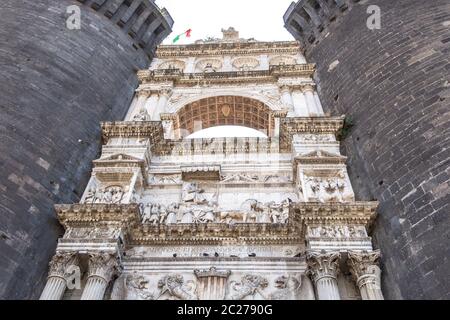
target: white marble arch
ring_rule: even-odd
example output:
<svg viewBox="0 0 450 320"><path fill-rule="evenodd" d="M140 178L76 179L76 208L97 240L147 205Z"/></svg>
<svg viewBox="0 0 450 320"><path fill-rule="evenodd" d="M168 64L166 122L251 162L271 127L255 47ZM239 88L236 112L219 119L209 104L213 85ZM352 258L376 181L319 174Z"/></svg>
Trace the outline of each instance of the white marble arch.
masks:
<svg viewBox="0 0 450 320"><path fill-rule="evenodd" d="M261 93L256 90L252 92L245 88L232 88L228 89L219 89L215 90L211 89L207 92L195 93L186 94L176 102L172 104L169 102L167 109L169 113L176 113L181 109L188 104L205 98L209 98L219 96L239 96L252 99L257 100L265 104L270 110L275 111L279 111L283 109L283 105L281 99L278 89L276 89L277 95L277 99L274 99L273 96L269 97ZM263 91L267 88L262 88L259 90ZM176 88L173 93L176 94ZM255 90L260 88L255 87Z"/></svg>

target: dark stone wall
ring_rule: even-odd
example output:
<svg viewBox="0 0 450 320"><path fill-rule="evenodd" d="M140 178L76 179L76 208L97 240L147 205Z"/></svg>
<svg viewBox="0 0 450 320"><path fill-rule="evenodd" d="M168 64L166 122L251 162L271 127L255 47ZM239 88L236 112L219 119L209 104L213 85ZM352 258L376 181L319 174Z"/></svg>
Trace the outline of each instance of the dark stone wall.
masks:
<svg viewBox="0 0 450 320"><path fill-rule="evenodd" d="M300 17L298 23L292 22L293 14L285 16L287 28L304 44L308 61L317 63L318 70L316 75L319 93L325 109L333 114L345 114L352 117L353 126L342 144L343 153L349 157L349 170L354 188L358 198L367 200L376 199L380 201L379 214L374 230L375 244L382 250L383 291L388 299L450 299L450 68L450 2L446 0L379 0L361 1L345 0L346 5L343 9L331 5L335 18L330 20L322 7L335 1L315 0L302 1L295 9L299 15L301 5L307 2L316 9L318 24L311 18L309 27ZM381 10L381 30L369 30L366 26L368 5L377 4Z"/></svg>
<svg viewBox="0 0 450 320"><path fill-rule="evenodd" d="M100 121L121 120L125 114L138 83L135 71L146 67L150 61L152 50L170 31L166 20L157 14L158 23L148 20L133 38L127 32L139 18L138 13L149 15L149 9L133 12L128 7L131 1L89 1L80 2L68 0L1 0L0 5L0 225L0 299L21 299L38 298L44 286L48 263L56 248L57 240L63 233L53 210L53 203L69 203L78 202L89 177L91 161L98 156L100 144ZM70 5L81 6L81 30L70 30L66 28L66 8ZM116 24L127 14L130 19L128 24ZM95 10L90 6L95 3L104 3ZM108 9L112 15L104 16Z"/></svg>

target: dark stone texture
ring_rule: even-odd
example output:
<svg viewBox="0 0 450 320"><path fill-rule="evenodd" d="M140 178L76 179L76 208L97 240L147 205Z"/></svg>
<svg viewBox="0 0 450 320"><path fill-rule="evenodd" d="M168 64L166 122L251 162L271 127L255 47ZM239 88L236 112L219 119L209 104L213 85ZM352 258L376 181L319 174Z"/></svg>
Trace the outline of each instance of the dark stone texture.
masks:
<svg viewBox="0 0 450 320"><path fill-rule="evenodd" d="M309 62L316 62L318 69L316 75L319 93L325 109L333 114L345 114L353 118L354 127L342 143L342 150L349 158L349 172L357 198L367 200L376 199L380 201L379 215L374 228L374 243L382 250L383 290L387 299L448 299L450 295L450 156L450 15L450 4L448 0L377 0L363 1L345 0L348 8L344 11L333 5L336 1L314 0L301 0L296 6L292 6L285 16L286 26L305 47L305 54ZM292 13L299 11L304 3L315 3L319 4L317 15L321 17L322 32L313 22L306 24ZM378 5L381 10L381 30L370 30L365 26L369 15L366 11L369 5ZM330 20L321 8L322 3L328 3L336 18ZM292 22L292 18L304 23L303 27ZM340 61L335 68L328 68L336 61Z"/></svg>
<svg viewBox="0 0 450 320"><path fill-rule="evenodd" d="M44 286L48 263L55 250L57 238L63 233L53 210L53 203L69 203L78 201L89 177L91 161L98 156L100 144L100 121L120 120L124 117L138 82L135 71L148 66L153 48L170 32L170 26L157 35L153 33L140 49L126 30L132 23L119 26L116 21L127 13L132 21L137 21L137 13L129 12L127 8L132 1L113 1L121 4L117 12L109 18L102 13L112 1L95 1L104 4L96 11L90 7L93 1L80 2L68 0L1 0L0 8L0 138L0 299L23 299L38 298ZM81 6L81 30L70 30L66 28L66 8L70 5ZM158 25L167 25L167 21L153 8ZM146 32L151 29L140 28Z"/></svg>

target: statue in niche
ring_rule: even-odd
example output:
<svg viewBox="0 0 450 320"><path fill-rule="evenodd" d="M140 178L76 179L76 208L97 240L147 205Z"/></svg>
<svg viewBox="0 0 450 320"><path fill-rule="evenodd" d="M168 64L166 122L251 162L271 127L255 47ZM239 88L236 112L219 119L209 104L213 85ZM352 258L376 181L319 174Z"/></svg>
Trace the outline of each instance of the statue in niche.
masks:
<svg viewBox="0 0 450 320"><path fill-rule="evenodd" d="M162 278L158 283L158 288L160 289L160 293L156 299L158 299L167 292L172 297L179 300L198 300L196 293L196 287L194 281L188 281L185 285L183 276L178 274L174 275L169 275Z"/></svg>
<svg viewBox="0 0 450 320"><path fill-rule="evenodd" d="M165 223L168 224L176 224L177 222L177 214L179 207L180 206L176 203L171 203L168 207L167 211L167 215Z"/></svg>
<svg viewBox="0 0 450 320"><path fill-rule="evenodd" d="M198 187L198 184L194 182L190 182L192 183L185 183L183 184L182 193L182 201L188 203L200 204L204 204L207 202L203 194L204 190Z"/></svg>
<svg viewBox="0 0 450 320"><path fill-rule="evenodd" d="M254 297L257 292L264 298L265 298L262 290L268 286L268 280L258 275L247 274L241 278L241 282L237 283L233 280L230 284L230 288L234 293L231 294L230 297L231 300L242 300L247 297L250 296Z"/></svg>

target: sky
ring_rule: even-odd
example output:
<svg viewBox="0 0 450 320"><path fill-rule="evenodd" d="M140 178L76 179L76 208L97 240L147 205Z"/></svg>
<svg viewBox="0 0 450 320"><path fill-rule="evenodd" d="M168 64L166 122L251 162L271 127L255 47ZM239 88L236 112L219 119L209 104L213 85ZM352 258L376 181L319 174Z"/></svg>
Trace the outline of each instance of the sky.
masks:
<svg viewBox="0 0 450 320"><path fill-rule="evenodd" d="M254 38L259 41L293 41L294 39L284 27L283 16L290 4L294 0L155 0L156 4L161 8L165 7L168 10L174 21L173 32L164 40L163 44L171 44L173 39L176 35L184 32L189 29L192 29L192 33L191 38L182 38L176 44L187 44L192 43L196 40L211 37L222 38L221 28L233 27L240 32L240 38Z"/></svg>

